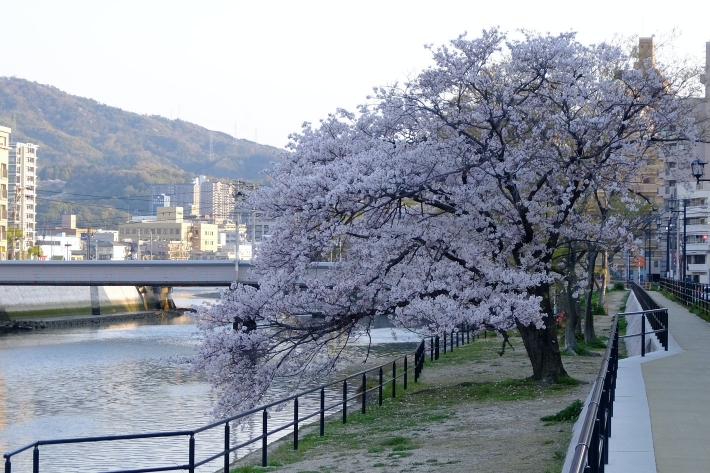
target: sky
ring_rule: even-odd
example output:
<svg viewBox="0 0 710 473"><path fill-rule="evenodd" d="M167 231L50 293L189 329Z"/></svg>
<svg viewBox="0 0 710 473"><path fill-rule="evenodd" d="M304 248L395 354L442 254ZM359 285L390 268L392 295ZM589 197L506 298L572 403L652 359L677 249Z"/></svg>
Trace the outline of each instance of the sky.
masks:
<svg viewBox="0 0 710 473"><path fill-rule="evenodd" d="M690 57L703 66L706 42L710 41L710 7L703 1L678 0L673 2L600 0L589 2L552 1L400 0L319 1L315 0L246 1L240 0L138 0L107 1L7 0L1 5L3 41L0 47L0 76L12 76L54 86L64 91L133 112L189 121L213 130L276 147L285 147L290 133L299 132L304 121L315 123L340 107L353 111L375 87L401 82L432 64L424 44L442 45L464 33L476 38L482 30L497 27L512 32L522 29L554 34L576 30L581 43L597 43L619 36L652 36L665 40L674 29L681 35L673 42L677 54Z"/></svg>

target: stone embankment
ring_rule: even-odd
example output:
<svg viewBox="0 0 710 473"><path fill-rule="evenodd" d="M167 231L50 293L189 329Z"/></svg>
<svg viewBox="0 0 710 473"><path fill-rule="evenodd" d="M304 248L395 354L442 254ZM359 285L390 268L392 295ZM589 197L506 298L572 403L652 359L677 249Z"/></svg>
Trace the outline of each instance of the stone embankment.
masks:
<svg viewBox="0 0 710 473"><path fill-rule="evenodd" d="M5 333L49 329L68 328L86 326L98 326L102 324L108 324L138 320L143 320L153 318L167 318L180 316L187 312L192 312L194 309L180 309L172 311L159 310L130 313L124 313L96 316L91 316L83 315L56 317L51 319L34 319L12 320L7 317L7 315L0 312L0 334Z"/></svg>

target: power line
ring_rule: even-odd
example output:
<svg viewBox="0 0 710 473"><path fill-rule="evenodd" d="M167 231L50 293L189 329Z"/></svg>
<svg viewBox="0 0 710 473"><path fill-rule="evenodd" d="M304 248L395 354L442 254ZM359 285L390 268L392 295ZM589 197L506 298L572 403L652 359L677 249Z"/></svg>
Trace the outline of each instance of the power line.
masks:
<svg viewBox="0 0 710 473"><path fill-rule="evenodd" d="M38 192L57 195L68 195L84 197L90 198L109 199L113 199L125 201L134 200L132 201L149 202L153 201L149 197L143 198L120 197L116 196L107 196L86 194L63 192L59 192L49 191L37 189L37 193Z"/></svg>

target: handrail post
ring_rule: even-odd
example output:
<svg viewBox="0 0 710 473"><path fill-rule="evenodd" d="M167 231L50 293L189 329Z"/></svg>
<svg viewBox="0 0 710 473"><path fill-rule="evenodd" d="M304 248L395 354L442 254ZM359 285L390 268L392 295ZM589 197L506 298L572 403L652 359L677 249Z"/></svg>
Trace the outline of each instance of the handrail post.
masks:
<svg viewBox="0 0 710 473"><path fill-rule="evenodd" d="M223 471L228 472L230 464L229 459L230 437L230 427L229 422L226 422L225 425L224 449L224 467Z"/></svg>
<svg viewBox="0 0 710 473"><path fill-rule="evenodd" d="M5 473L11 473L11 462L10 457L7 457L5 463Z"/></svg>
<svg viewBox="0 0 710 473"><path fill-rule="evenodd" d="M450 351L453 352L454 350L454 331L452 328L450 339Z"/></svg>
<svg viewBox="0 0 710 473"><path fill-rule="evenodd" d="M262 415L262 467L267 468L267 449L268 445L267 434L268 430L267 421L268 414L265 408Z"/></svg>
<svg viewBox="0 0 710 473"><path fill-rule="evenodd" d="M395 398L396 384L396 359L392 364L392 398Z"/></svg>
<svg viewBox="0 0 710 473"><path fill-rule="evenodd" d="M321 387L320 396L320 431L319 433L321 437L324 436L324 431L325 409L325 392L323 387Z"/></svg>
<svg viewBox="0 0 710 473"><path fill-rule="evenodd" d="M668 311L666 308L666 311L662 314L662 318L665 328L664 334L663 335L665 348L664 346L664 351L668 351L669 347L668 348L669 342L669 320Z"/></svg>
<svg viewBox="0 0 710 473"><path fill-rule="evenodd" d="M38 445L35 445L33 452L33 473L39 473L39 450Z"/></svg>
<svg viewBox="0 0 710 473"><path fill-rule="evenodd" d="M188 469L189 473L194 473L195 469L195 443L194 434L190 434L189 443L189 460Z"/></svg>
<svg viewBox="0 0 710 473"><path fill-rule="evenodd" d="M407 379L408 369L407 356L405 356L404 359L404 368L403 385L403 389L406 390L407 388Z"/></svg>
<svg viewBox="0 0 710 473"><path fill-rule="evenodd" d="M293 433L294 437L294 450L298 450L298 421L299 419L298 410L299 404L297 395L294 399L294 429Z"/></svg>
<svg viewBox="0 0 710 473"><path fill-rule="evenodd" d="M362 389L361 393L362 397L361 402L361 411L363 415L366 414L366 405L367 393L366 374L367 373L363 372L362 377Z"/></svg>
<svg viewBox="0 0 710 473"><path fill-rule="evenodd" d="M379 371L379 381L378 398L378 402L379 406L382 406L383 400L383 370L382 366L380 366Z"/></svg>
<svg viewBox="0 0 710 473"><path fill-rule="evenodd" d="M645 313L641 313L641 338L642 342L641 351L641 356L645 358Z"/></svg>
<svg viewBox="0 0 710 473"><path fill-rule="evenodd" d="M343 382L343 391L342 396L343 400L342 419L344 425L347 421L347 380L346 378Z"/></svg>

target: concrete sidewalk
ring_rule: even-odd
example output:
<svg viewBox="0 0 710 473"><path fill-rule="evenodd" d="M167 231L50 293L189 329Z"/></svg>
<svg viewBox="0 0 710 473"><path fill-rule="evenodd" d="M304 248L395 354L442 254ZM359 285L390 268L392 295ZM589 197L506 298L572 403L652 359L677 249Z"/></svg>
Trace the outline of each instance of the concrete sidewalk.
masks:
<svg viewBox="0 0 710 473"><path fill-rule="evenodd" d="M660 351L650 353L644 358L638 356L620 360L610 446L609 462L605 471L612 473L654 473L710 472L710 325L681 306L654 292L650 292L651 297L662 306L668 308L670 332L668 352Z"/></svg>

